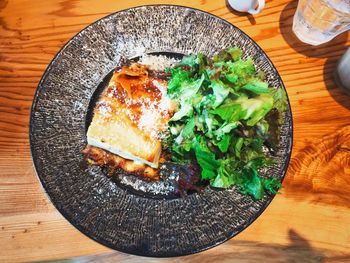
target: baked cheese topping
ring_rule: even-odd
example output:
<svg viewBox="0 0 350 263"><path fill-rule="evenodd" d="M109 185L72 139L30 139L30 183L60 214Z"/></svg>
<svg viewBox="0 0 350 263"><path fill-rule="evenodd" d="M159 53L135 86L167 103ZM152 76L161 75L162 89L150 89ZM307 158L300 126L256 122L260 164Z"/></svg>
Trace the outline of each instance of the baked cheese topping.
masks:
<svg viewBox="0 0 350 263"><path fill-rule="evenodd" d="M157 169L161 150L161 134L167 129L169 120L173 112L173 103L167 96L167 83L160 79L150 77L146 66L134 63L130 66L126 66L115 72L108 86L102 95L99 102L94 111L94 116L87 133L88 144L94 146L101 148L127 159L140 163L146 164Z"/></svg>

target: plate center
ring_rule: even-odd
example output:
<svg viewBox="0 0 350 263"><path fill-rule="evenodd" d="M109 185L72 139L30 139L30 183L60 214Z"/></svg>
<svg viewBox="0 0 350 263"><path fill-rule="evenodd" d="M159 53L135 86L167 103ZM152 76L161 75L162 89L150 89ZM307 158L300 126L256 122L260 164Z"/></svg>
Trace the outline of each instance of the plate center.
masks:
<svg viewBox="0 0 350 263"><path fill-rule="evenodd" d="M120 173L109 178L119 186L126 189L134 194L154 198L162 198L170 199L179 198L180 196L178 189L177 177L178 177L180 173L185 173L187 170L182 167L177 167L172 164L165 164L160 168L163 175L161 180L157 182L155 181L146 181L132 175L125 173ZM92 121L94 110L99 101L100 96L107 87L114 73L115 69L114 69L105 76L96 89L91 98L86 115L85 126L85 132L87 132L89 126ZM146 55L160 56L158 55L165 56L172 59L181 60L184 54L169 52L151 52ZM140 60L140 56L137 57L129 58L127 60L136 62ZM102 172L107 176L107 171L102 168ZM189 191L188 194L191 194L195 191Z"/></svg>

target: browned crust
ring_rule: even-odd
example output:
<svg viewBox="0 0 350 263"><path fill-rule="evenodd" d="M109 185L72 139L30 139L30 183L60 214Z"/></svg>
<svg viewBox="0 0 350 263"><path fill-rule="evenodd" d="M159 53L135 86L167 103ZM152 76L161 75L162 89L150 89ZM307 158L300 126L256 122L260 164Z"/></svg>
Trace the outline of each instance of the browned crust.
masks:
<svg viewBox="0 0 350 263"><path fill-rule="evenodd" d="M83 152L82 152L85 158L89 163L103 167L107 168L109 176L117 175L121 172L120 169L121 169L128 173L142 178L147 180L156 181L160 180L159 173L159 169L155 169L148 166L144 164L136 164L134 161L125 159L109 152L93 146L87 145Z"/></svg>

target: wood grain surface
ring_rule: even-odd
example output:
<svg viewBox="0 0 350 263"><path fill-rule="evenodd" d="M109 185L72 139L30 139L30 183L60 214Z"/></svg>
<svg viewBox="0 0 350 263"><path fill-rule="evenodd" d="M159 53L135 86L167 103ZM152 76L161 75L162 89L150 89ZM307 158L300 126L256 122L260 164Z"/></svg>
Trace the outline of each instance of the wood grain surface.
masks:
<svg viewBox="0 0 350 263"><path fill-rule="evenodd" d="M53 260L77 257L73 262L144 262L145 258L125 254L113 251L87 238L67 222L53 207L36 177L31 160L28 137L28 124L31 104L36 87L46 67L62 46L79 31L94 21L115 11L139 5L157 3L170 3L194 7L215 14L239 27L254 39L267 53L277 68L286 86L292 106L294 125L294 142L291 163L281 192L266 210L251 226L231 240L217 247L201 253L180 258L162 259L146 259L151 262L218 262L300 262L350 262L350 97L345 95L334 83L333 74L337 61L350 44L349 32L342 34L327 44L315 47L299 42L291 31L292 20L298 1L276 0L267 1L264 11L254 17L242 15L229 9L224 1L196 0L171 1L139 0L110 1L106 0L49 0L45 1L13 0L0 0L0 236L0 262Z"/></svg>

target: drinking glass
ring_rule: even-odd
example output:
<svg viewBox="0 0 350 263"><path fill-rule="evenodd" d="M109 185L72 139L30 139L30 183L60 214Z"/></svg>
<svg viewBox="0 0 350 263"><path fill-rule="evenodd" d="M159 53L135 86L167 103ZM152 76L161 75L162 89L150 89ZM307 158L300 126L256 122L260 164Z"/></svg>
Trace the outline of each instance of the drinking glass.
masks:
<svg viewBox="0 0 350 263"><path fill-rule="evenodd" d="M329 41L339 34L350 29L350 0L299 0L298 6L293 21L293 31L300 40L311 45L319 45Z"/></svg>

